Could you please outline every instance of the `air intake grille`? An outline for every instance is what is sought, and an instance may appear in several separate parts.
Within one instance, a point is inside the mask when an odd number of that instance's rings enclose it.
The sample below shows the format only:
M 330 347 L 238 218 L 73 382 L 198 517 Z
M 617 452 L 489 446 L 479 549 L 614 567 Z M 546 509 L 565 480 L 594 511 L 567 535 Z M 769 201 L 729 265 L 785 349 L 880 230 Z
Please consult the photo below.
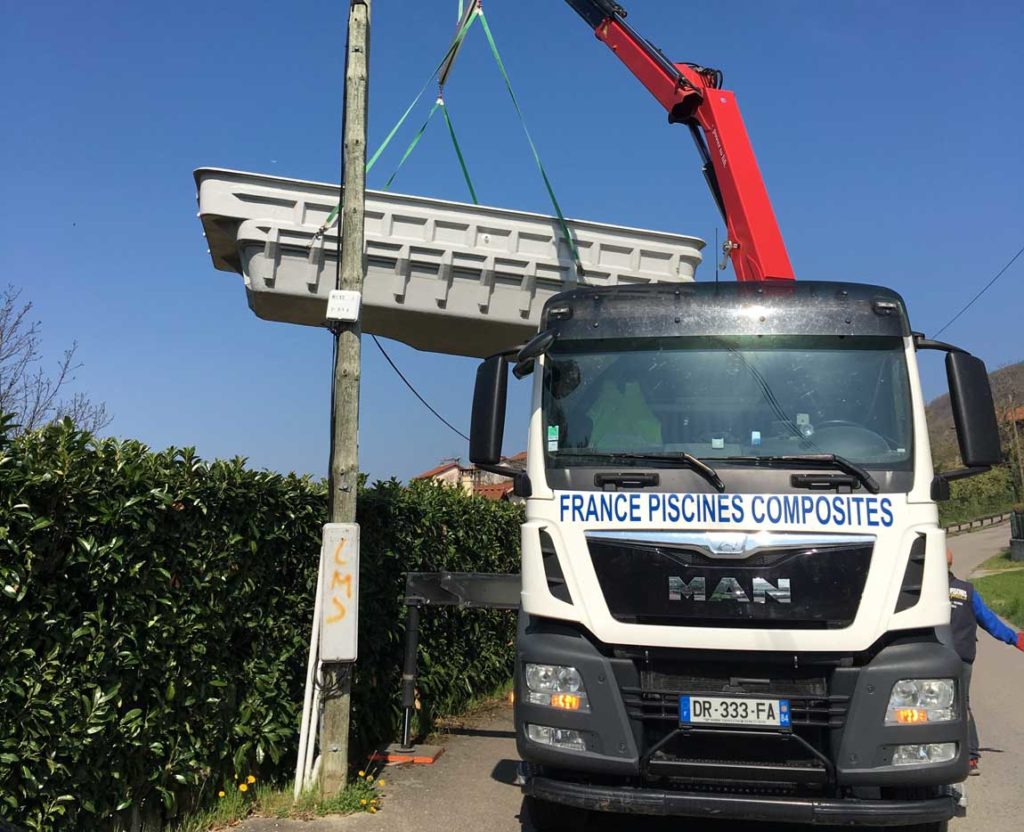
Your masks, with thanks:
M 896 613 L 908 609 L 916 605 L 920 599 L 924 570 L 926 543 L 926 538 L 922 535 L 918 535 L 912 545 L 896 607 Z
M 594 535 L 588 535 L 589 552 L 610 613 L 616 620 L 628 623 L 717 627 L 827 629 L 848 627 L 856 616 L 871 561 L 872 543 L 860 541 L 837 544 L 818 542 L 762 549 L 742 558 L 717 556 L 685 544 Z
M 692 694 L 696 691 L 645 690 L 627 687 L 621 689 L 628 717 L 647 723 L 679 724 L 679 696 L 686 694 Z M 845 722 L 850 697 L 833 695 L 820 697 L 806 696 L 787 696 L 790 703 L 791 721 L 793 727 L 841 728 Z
M 810 668 L 804 670 L 790 669 L 780 677 L 777 667 L 747 665 L 731 668 L 720 662 L 667 663 L 656 659 L 637 663 L 640 685 L 619 679 L 619 688 L 628 716 L 642 737 L 642 757 L 647 775 L 666 777 L 691 784 L 713 782 L 732 789 L 754 785 L 771 788 L 825 788 L 834 778 L 829 737 L 845 726 L 850 697 L 830 692 L 829 678 Z M 680 697 L 684 695 L 755 697 L 788 699 L 791 719 L 789 727 L 745 729 L 741 726 L 680 726 Z

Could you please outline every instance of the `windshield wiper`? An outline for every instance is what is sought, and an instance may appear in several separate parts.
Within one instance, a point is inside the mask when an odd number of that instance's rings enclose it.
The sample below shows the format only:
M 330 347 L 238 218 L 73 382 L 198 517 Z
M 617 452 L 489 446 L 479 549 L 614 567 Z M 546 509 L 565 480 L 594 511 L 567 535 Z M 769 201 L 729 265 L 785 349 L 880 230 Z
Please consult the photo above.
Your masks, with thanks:
M 859 465 L 839 455 L 831 453 L 821 453 L 817 454 L 715 457 L 715 461 L 753 465 L 762 464 L 782 464 L 819 467 L 832 467 L 838 469 L 855 477 L 872 493 L 878 493 L 880 489 L 879 485 L 872 475 L 865 469 Z
M 613 452 L 582 449 L 564 449 L 550 454 L 556 458 L 566 456 L 587 457 L 612 460 L 617 459 L 638 460 L 654 464 L 659 463 L 680 465 L 694 471 L 720 492 L 725 491 L 725 485 L 715 470 L 700 459 L 686 452 L 679 452 L 671 454 L 649 454 L 629 452 Z

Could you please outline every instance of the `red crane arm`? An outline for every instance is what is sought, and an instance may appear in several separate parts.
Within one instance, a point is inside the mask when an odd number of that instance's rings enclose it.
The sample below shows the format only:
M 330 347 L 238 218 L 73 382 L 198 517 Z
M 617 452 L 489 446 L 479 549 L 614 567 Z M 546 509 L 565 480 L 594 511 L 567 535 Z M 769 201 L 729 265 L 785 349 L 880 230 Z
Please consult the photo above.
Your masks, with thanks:
M 641 37 L 625 23 L 626 10 L 611 0 L 566 0 L 591 25 L 598 39 L 605 43 L 669 113 L 669 122 L 688 124 L 703 162 L 705 177 L 726 223 L 728 238 L 725 245 L 739 280 L 794 279 L 793 271 L 749 137 L 733 93 L 721 88 L 721 72 L 691 64 L 671 62 L 653 45 Z

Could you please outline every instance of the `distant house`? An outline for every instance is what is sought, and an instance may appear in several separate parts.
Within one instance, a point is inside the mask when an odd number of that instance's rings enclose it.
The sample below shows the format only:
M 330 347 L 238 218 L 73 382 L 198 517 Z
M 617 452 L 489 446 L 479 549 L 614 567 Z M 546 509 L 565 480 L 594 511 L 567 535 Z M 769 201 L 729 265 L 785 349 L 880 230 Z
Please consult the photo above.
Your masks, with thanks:
M 512 493 L 513 483 L 509 478 L 482 470 L 471 464 L 463 465 L 460 458 L 450 458 L 443 461 L 438 465 L 412 478 L 413 481 L 430 481 L 460 488 L 468 494 L 495 501 L 507 500 L 519 501 Z M 502 459 L 502 464 L 518 470 L 525 470 L 526 462 L 526 451 Z
M 506 479 L 504 482 L 492 484 L 480 484 L 474 488 L 473 494 L 493 501 L 507 501 L 512 499 L 514 495 L 512 494 L 513 484 L 511 481 Z
M 437 466 L 414 477 L 413 481 L 424 480 L 429 480 L 454 486 L 459 485 L 465 487 L 464 478 L 465 469 L 461 466 L 459 457 L 443 461 Z

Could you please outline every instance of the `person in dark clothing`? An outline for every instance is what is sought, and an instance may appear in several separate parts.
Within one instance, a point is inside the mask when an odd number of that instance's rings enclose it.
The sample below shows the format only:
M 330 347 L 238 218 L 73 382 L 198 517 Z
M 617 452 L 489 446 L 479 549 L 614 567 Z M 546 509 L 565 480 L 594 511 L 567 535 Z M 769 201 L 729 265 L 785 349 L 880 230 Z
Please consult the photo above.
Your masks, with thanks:
M 952 550 L 947 547 L 947 562 L 949 569 L 949 588 L 951 608 L 951 627 L 954 646 L 964 664 L 965 696 L 969 720 L 969 743 L 971 774 L 977 773 L 980 756 L 980 744 L 975 721 L 970 708 L 970 681 L 977 650 L 977 630 L 979 626 L 995 638 L 1024 652 L 1024 633 L 1014 631 L 1000 620 L 986 605 L 971 583 L 956 577 L 952 572 L 953 558 Z

